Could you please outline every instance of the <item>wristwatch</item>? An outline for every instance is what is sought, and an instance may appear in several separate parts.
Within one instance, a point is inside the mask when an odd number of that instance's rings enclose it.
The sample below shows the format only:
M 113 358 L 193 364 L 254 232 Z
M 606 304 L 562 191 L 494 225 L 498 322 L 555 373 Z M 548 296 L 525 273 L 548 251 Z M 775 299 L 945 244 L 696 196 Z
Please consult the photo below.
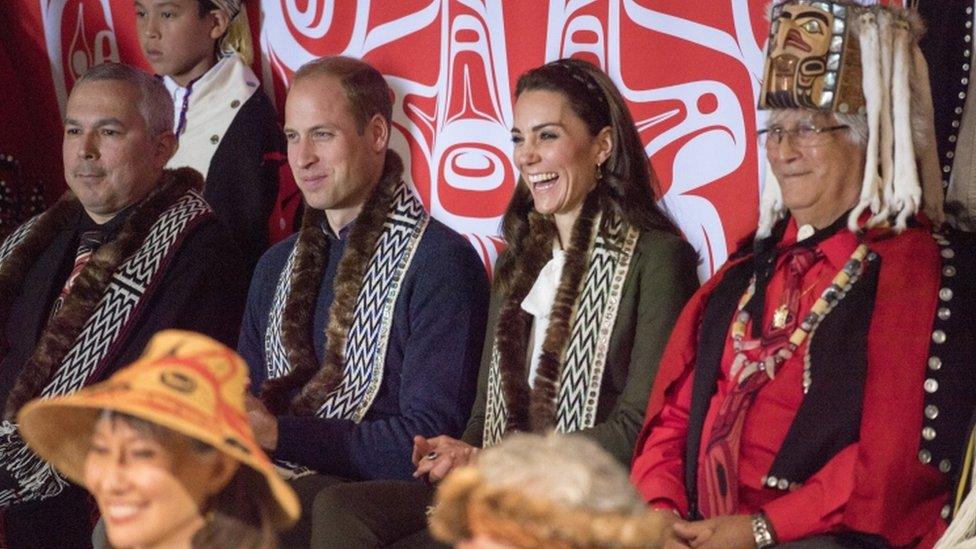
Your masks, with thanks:
M 751 525 L 757 549 L 762 549 L 773 546 L 777 543 L 775 537 L 772 527 L 764 513 L 760 512 L 751 516 Z

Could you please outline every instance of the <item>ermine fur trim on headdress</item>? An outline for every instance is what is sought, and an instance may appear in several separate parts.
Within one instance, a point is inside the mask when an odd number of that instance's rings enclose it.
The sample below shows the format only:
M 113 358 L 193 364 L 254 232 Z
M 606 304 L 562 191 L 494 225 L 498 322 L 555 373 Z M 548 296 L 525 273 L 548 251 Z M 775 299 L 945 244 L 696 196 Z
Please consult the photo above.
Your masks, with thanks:
M 913 117 L 913 138 L 919 164 L 919 177 L 921 181 L 923 212 L 935 225 L 941 225 L 946 219 L 944 208 L 945 197 L 942 186 L 942 181 L 937 146 L 935 139 L 934 108 L 928 68 L 920 48 L 912 48 L 914 73 L 910 79 L 912 94 L 912 110 L 924 115 Z
M 892 207 L 892 214 L 896 216 L 895 229 L 900 230 L 905 228 L 908 217 L 916 212 L 921 201 L 921 190 L 915 163 L 915 153 L 913 143 L 911 116 L 911 91 L 909 83 L 909 76 L 911 71 L 912 57 L 910 53 L 911 44 L 907 26 L 900 21 L 894 24 L 893 34 L 894 38 L 892 76 L 892 116 L 894 123 L 894 168 L 893 195 L 886 200 Z
M 881 54 L 881 80 L 877 84 L 881 89 L 882 94 L 880 136 L 880 147 L 879 151 L 882 183 L 879 192 L 879 197 L 893 194 L 894 162 L 893 152 L 894 144 L 894 133 L 891 106 L 892 99 L 890 84 L 892 73 L 893 32 L 891 32 L 890 15 L 884 11 L 876 16 L 881 18 L 883 22 L 879 29 Z M 880 223 L 888 217 L 890 210 L 887 202 L 881 202 L 881 208 L 875 218 L 869 221 L 869 225 Z
M 934 118 L 927 66 L 918 45 L 918 39 L 924 32 L 924 25 L 913 10 L 875 5 L 867 6 L 846 4 L 855 13 L 849 18 L 851 35 L 859 42 L 861 84 L 866 106 L 861 112 L 867 117 L 868 138 L 864 171 L 859 199 L 848 219 L 849 230 L 856 231 L 892 222 L 894 231 L 902 230 L 921 207 L 930 221 L 939 226 L 943 222 L 941 181 L 934 139 Z M 771 189 L 764 189 L 757 237 L 763 237 L 784 213 L 782 202 Z M 872 215 L 866 222 L 862 221 L 864 212 L 870 209 Z M 766 188 L 775 178 L 767 176 Z
M 881 207 L 880 192 L 882 180 L 878 172 L 879 133 L 884 102 L 883 97 L 881 58 L 880 40 L 877 27 L 874 23 L 875 15 L 869 12 L 859 16 L 862 30 L 859 43 L 861 54 L 863 88 L 868 131 L 868 142 L 866 148 L 866 160 L 859 202 L 852 211 L 849 218 L 849 230 L 857 231 L 857 221 L 868 206 L 874 214 L 878 214 Z

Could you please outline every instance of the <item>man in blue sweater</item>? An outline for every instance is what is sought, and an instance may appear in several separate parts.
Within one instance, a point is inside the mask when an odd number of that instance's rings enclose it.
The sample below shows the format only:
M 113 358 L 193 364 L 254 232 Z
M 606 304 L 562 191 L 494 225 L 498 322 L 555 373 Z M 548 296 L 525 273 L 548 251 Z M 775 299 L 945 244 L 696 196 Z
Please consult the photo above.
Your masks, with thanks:
M 291 480 L 304 505 L 303 521 L 282 541 L 284 546 L 307 546 L 314 497 L 324 487 L 343 481 L 412 478 L 412 436 L 460 435 L 472 406 L 485 326 L 488 294 L 486 271 L 467 240 L 430 217 L 402 177 L 403 163 L 388 147 L 393 94 L 378 71 L 360 60 L 332 56 L 309 63 L 296 72 L 286 103 L 285 130 L 290 165 L 308 206 L 300 233 L 271 248 L 260 260 L 252 281 L 238 349 L 251 368 L 252 389 L 259 397 L 249 397 L 249 420 L 259 443 L 274 455 L 281 473 Z

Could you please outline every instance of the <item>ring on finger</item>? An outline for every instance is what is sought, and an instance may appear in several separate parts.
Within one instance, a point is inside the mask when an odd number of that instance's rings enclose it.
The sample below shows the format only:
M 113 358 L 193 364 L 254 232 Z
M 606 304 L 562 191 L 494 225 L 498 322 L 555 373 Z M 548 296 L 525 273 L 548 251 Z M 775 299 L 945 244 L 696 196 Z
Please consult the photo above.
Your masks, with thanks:
M 428 460 L 432 461 L 437 459 L 438 455 L 437 451 L 432 451 L 425 456 L 425 459 Z

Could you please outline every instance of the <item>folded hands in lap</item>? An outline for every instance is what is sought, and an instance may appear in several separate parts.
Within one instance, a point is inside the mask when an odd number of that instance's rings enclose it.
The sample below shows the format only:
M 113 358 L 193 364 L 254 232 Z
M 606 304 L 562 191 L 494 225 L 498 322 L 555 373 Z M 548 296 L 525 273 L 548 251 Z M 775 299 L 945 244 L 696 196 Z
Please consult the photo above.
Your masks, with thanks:
M 477 455 L 479 449 L 461 441 L 448 436 L 440 436 L 428 438 L 419 435 L 414 437 L 414 445 L 412 459 L 417 471 L 413 473 L 414 478 L 420 478 L 426 475 L 429 482 L 434 483 L 440 481 L 453 469 L 473 462 Z
M 670 511 L 658 511 L 672 516 L 664 547 L 666 549 L 754 549 L 756 545 L 752 530 L 751 517 L 747 515 L 736 515 L 719 517 L 711 519 L 691 522 L 683 521 Z

